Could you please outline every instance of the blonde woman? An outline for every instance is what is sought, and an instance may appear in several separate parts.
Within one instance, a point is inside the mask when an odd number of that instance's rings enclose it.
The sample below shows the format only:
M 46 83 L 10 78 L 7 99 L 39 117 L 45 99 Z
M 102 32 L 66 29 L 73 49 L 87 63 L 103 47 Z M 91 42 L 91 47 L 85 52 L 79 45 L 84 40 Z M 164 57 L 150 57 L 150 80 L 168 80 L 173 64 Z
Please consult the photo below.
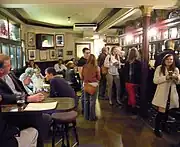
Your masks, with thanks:
M 108 56 L 106 57 L 104 62 L 104 66 L 108 68 L 107 81 L 108 90 L 109 104 L 112 105 L 116 103 L 119 105 L 121 104 L 120 97 L 120 80 L 119 71 L 118 71 L 121 67 L 120 57 L 119 53 L 119 49 L 116 47 L 112 47 L 110 55 L 106 55 Z M 113 90 L 113 83 L 115 83 L 116 91 L 116 99 L 114 100 L 112 96 Z
M 169 109 L 175 108 L 179 108 L 179 99 L 176 87 L 176 84 L 179 84 L 180 80 L 179 70 L 176 66 L 175 68 L 175 62 L 174 58 L 172 54 L 168 54 L 166 55 L 165 55 L 162 61 L 162 64 L 156 68 L 153 81 L 157 86 L 155 94 L 153 99 L 152 104 L 158 107 L 158 113 L 155 119 L 155 128 L 154 132 L 157 137 L 162 137 L 162 134 L 160 129 L 162 126 L 162 122 L 165 122 L 167 119 L 167 114 L 165 113 L 167 109 L 167 103 L 169 98 L 170 104 Z

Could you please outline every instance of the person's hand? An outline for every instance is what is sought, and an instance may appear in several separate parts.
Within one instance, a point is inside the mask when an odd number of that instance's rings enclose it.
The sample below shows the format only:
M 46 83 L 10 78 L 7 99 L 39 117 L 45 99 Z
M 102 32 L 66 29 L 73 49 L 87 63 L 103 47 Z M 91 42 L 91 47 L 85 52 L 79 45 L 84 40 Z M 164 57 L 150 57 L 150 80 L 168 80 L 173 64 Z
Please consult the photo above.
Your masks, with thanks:
M 116 62 L 112 64 L 115 66 L 119 66 L 119 64 L 120 63 Z
M 172 77 L 173 80 L 176 81 L 178 80 L 178 78 L 177 74 L 173 74 Z
M 42 102 L 40 101 L 44 100 L 45 97 L 44 96 L 42 93 L 38 93 L 27 97 L 27 101 L 30 102 Z
M 172 80 L 172 76 L 168 75 L 166 76 L 166 80 Z

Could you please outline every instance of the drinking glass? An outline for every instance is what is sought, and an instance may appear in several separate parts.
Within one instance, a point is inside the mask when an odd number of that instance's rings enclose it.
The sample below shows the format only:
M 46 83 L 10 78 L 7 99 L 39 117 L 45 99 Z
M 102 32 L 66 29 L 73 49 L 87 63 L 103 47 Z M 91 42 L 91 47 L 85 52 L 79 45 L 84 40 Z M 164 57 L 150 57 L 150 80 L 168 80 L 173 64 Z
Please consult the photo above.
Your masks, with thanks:
M 22 94 L 17 94 L 16 96 L 16 100 L 18 108 L 23 108 L 23 107 L 25 103 L 25 93 L 20 93 Z

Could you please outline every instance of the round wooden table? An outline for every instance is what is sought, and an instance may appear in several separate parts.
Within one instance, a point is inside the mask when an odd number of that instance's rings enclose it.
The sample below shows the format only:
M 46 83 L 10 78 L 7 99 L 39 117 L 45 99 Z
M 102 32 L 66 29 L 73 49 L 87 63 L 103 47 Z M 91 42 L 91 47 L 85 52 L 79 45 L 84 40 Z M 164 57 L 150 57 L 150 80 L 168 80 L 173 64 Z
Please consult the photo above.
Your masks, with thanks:
M 57 112 L 65 112 L 73 110 L 75 107 L 75 100 L 74 98 L 66 97 L 58 97 L 54 98 L 44 98 L 46 99 L 41 102 L 42 103 L 54 102 L 57 101 L 57 107 L 55 109 L 51 110 L 39 110 L 43 112 L 45 112 L 43 111 L 52 113 Z M 1 112 L 31 112 L 29 111 L 25 111 L 23 110 L 25 109 L 27 105 L 24 106 L 24 108 L 24 109 L 20 109 L 19 110 L 17 104 L 10 104 L 8 105 L 1 105 Z

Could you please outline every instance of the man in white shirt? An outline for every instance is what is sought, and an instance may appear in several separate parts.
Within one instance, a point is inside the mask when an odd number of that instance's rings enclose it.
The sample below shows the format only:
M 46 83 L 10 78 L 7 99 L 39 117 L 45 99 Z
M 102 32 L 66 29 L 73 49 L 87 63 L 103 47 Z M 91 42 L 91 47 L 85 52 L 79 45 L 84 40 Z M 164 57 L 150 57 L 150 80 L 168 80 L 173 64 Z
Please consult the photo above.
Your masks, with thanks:
M 65 76 L 65 72 L 67 69 L 67 67 L 63 64 L 63 60 L 61 59 L 60 58 L 58 63 L 54 65 L 54 68 L 58 75 L 59 74 L 63 74 L 61 75 Z

